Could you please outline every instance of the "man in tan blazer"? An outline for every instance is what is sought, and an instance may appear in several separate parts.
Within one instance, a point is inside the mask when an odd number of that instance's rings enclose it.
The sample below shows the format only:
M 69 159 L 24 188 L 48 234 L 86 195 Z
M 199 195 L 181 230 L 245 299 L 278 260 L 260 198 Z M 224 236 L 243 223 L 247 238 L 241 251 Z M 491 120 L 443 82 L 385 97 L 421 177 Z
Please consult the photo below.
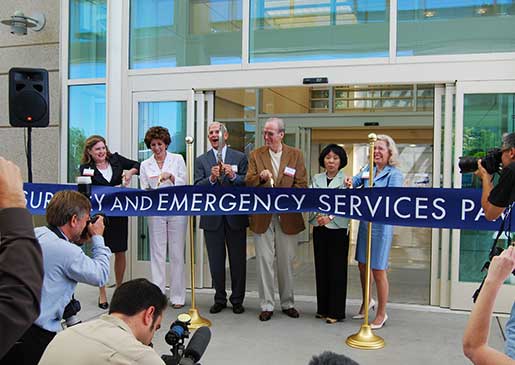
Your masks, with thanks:
M 305 229 L 302 213 L 289 213 L 287 214 L 259 214 L 250 216 L 250 228 L 254 232 L 256 251 L 257 270 L 259 295 L 261 300 L 261 312 L 258 318 L 262 321 L 267 321 L 272 317 L 274 308 L 274 260 L 277 256 L 277 273 L 281 306 L 283 313 L 293 318 L 299 318 L 299 313 L 294 307 L 293 278 L 293 260 L 295 256 L 297 242 L 297 234 Z M 282 143 L 285 133 L 284 122 L 278 118 L 271 118 L 266 121 L 263 131 L 264 146 L 253 151 L 250 156 L 248 169 L 245 180 L 247 187 L 266 187 L 307 188 L 307 175 L 303 157 L 301 151 Z

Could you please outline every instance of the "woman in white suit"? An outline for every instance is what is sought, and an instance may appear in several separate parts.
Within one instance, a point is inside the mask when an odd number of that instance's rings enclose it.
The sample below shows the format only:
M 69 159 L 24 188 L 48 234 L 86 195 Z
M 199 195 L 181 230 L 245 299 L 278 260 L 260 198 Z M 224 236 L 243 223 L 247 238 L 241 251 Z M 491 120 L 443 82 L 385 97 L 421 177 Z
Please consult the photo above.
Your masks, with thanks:
M 329 325 L 345 319 L 346 306 L 348 254 L 349 248 L 348 226 L 349 220 L 344 217 L 321 214 L 311 214 L 310 223 L 314 225 L 313 232 L 315 271 L 316 275 L 317 309 L 317 317 L 325 319 Z M 312 179 L 311 188 L 345 188 L 345 175 L 341 169 L 347 165 L 347 155 L 343 148 L 335 144 L 330 144 L 321 151 L 319 158 L 319 166 L 325 168 L 325 172 L 314 175 Z
M 157 216 L 148 218 L 152 280 L 165 294 L 166 278 L 166 253 L 168 249 L 170 268 L 170 301 L 174 309 L 183 308 L 185 301 L 185 284 L 184 255 L 187 221 L 187 216 Z M 153 153 L 151 157 L 141 163 L 140 172 L 141 189 L 156 189 L 165 187 L 185 185 L 187 181 L 186 163 L 181 155 L 167 152 L 171 139 L 168 129 L 159 126 L 149 128 L 145 135 L 144 141 L 147 147 L 151 149 Z

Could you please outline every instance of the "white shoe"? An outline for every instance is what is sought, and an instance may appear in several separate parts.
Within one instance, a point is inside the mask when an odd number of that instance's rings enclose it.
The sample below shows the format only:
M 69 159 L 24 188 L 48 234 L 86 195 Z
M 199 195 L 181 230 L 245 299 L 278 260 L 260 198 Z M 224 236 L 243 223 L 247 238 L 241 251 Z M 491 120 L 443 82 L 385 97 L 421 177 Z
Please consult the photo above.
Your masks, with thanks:
M 370 302 L 368 307 L 369 311 L 371 310 L 375 310 L 376 301 L 372 298 Z M 362 319 L 364 318 L 364 314 L 358 313 L 358 314 L 353 316 L 352 319 Z
M 372 324 L 370 325 L 371 329 L 380 329 L 385 325 L 387 320 L 388 320 L 388 317 L 386 313 L 385 316 L 383 320 L 380 324 Z

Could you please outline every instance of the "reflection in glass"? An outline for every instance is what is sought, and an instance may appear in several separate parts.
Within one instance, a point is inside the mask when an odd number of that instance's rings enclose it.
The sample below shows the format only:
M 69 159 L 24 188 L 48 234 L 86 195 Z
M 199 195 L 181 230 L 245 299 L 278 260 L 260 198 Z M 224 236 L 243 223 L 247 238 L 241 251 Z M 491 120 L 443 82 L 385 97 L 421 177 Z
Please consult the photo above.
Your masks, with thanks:
M 500 146 L 503 133 L 514 131 L 512 117 L 515 113 L 515 94 L 465 94 L 464 99 L 463 132 L 463 156 L 470 156 L 481 157 L 490 149 Z M 462 230 L 461 232 L 459 280 L 465 282 L 480 282 L 484 275 L 480 270 L 488 257 L 488 253 L 495 237 L 496 232 L 484 231 Z M 461 175 L 463 188 L 481 188 L 481 183 L 473 173 Z M 497 183 L 498 175 L 493 182 Z M 501 240 L 504 246 L 506 241 Z
M 185 142 L 187 123 L 187 105 L 186 101 L 165 101 L 161 102 L 139 102 L 138 107 L 138 161 L 142 161 L 148 158 L 152 155 L 152 151 L 145 146 L 144 139 L 145 135 L 148 129 L 153 126 L 161 126 L 167 128 L 171 137 L 171 142 L 168 148 L 168 152 L 181 154 L 186 161 L 186 146 Z M 138 237 L 140 238 L 138 242 L 138 260 L 146 261 L 150 260 L 148 227 L 146 219 L 142 217 L 138 217 Z
M 389 7 L 387 1 L 383 0 L 357 1 L 343 0 L 295 0 L 291 1 L 277 0 L 251 0 L 249 56 L 249 62 L 267 62 L 332 59 L 373 57 L 386 57 L 388 53 L 389 25 Z
M 107 0 L 71 0 L 69 9 L 70 13 L 69 22 L 69 79 L 86 78 L 102 78 L 106 76 L 106 42 L 107 16 Z
M 241 48 L 242 0 L 130 0 L 130 51 L 129 68 L 134 69 L 171 67 L 241 63 Z
M 79 176 L 79 166 L 84 147 L 84 142 L 90 135 L 97 134 L 105 137 L 106 129 L 106 89 L 104 84 L 94 84 L 92 85 L 69 86 L 69 93 L 68 120 L 68 182 L 75 182 L 76 176 Z
M 397 56 L 406 56 L 475 53 L 508 52 L 515 51 L 515 0 L 468 0 L 452 1 L 430 0 L 424 1 L 398 0 Z

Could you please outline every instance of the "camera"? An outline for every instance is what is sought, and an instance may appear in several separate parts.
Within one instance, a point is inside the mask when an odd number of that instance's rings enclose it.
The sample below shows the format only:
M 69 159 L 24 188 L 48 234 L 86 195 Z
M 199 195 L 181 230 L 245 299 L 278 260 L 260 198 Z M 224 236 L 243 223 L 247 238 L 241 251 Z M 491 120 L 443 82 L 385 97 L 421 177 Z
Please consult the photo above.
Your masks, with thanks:
M 210 340 L 211 333 L 208 327 L 200 327 L 194 334 L 186 347 L 184 345 L 184 340 L 189 337 L 190 333 L 188 327 L 191 322 L 191 315 L 184 313 L 179 315 L 176 321 L 171 324 L 170 329 L 165 336 L 165 341 L 172 347 L 170 350 L 173 355 L 162 355 L 162 359 L 166 365 L 200 365 L 198 362 L 205 351 Z
M 81 234 L 81 239 L 86 240 L 90 238 L 89 235 L 88 228 L 90 224 L 93 224 L 98 220 L 99 216 L 102 216 L 104 221 L 104 226 L 107 227 L 108 223 L 108 219 L 105 215 L 101 213 L 97 213 L 89 220 L 88 220 L 86 225 L 84 229 Z
M 77 300 L 72 296 L 72 298 L 68 304 L 66 306 L 63 313 L 63 318 L 65 321 L 66 327 L 70 327 L 75 325 L 81 323 L 81 321 L 77 314 L 81 310 L 81 306 L 79 301 Z
M 500 149 L 496 148 L 495 149 L 489 150 L 483 158 L 481 158 L 481 164 L 490 175 L 500 171 L 502 164 L 502 153 Z M 458 165 L 460 169 L 460 173 L 470 173 L 475 172 L 478 168 L 477 163 L 479 158 L 468 156 L 464 156 L 459 158 Z

